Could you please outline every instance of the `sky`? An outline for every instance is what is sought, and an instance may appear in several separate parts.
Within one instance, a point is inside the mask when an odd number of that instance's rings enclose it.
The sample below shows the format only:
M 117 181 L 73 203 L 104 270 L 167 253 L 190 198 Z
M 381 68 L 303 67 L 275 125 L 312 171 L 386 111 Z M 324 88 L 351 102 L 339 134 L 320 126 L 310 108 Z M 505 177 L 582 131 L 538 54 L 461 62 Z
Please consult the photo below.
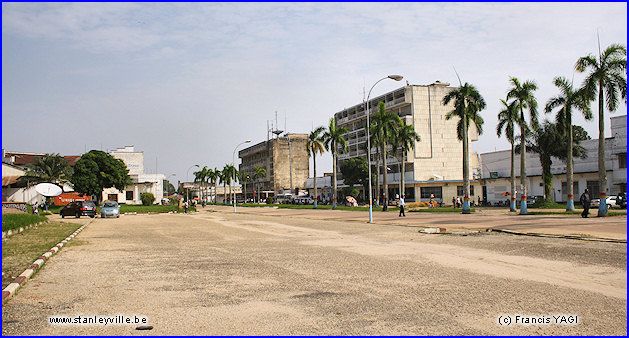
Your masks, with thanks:
M 373 89 L 372 98 L 406 84 L 425 85 L 438 81 L 458 85 L 454 67 L 463 81 L 475 85 L 488 104 L 482 112 L 484 132 L 471 147 L 477 153 L 508 149 L 509 143 L 495 134 L 500 102 L 509 90 L 509 77 L 536 81 L 540 120 L 555 118 L 542 112 L 546 102 L 558 93 L 552 78 L 563 75 L 580 85 L 585 75 L 573 72 L 577 58 L 597 52 L 597 31 L 602 48 L 627 41 L 627 3 L 49 3 L 2 3 L 2 148 L 8 151 L 78 155 L 93 149 L 107 151 L 130 145 L 143 152 L 145 173 L 163 173 L 174 183 L 193 179 L 194 164 L 220 168 L 232 161 L 235 147 L 249 138 L 254 144 L 266 140 L 268 120 L 278 120 L 279 129 L 306 134 L 319 125 L 326 126 L 333 114 L 363 101 L 365 91 L 381 78 L 394 73 L 404 76 L 403 82 L 382 81 Z M 584 127 L 593 139 L 598 137 L 598 120 L 585 121 L 578 113 L 573 123 Z M 332 159 L 329 152 L 317 157 L 317 175 L 332 171 Z M 625 105 L 606 117 L 606 137 L 610 134 L 609 116 L 626 115 Z

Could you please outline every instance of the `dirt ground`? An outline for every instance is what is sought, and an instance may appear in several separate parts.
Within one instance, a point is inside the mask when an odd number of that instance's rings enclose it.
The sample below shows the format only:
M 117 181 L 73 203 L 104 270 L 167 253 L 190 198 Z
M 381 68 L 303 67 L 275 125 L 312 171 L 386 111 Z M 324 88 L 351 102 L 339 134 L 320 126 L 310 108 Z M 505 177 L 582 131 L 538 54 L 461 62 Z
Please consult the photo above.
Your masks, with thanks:
M 56 256 L 3 307 L 3 335 L 470 335 L 627 335 L 626 244 L 515 236 L 492 232 L 468 236 L 420 234 L 417 228 L 380 220 L 375 224 L 342 219 L 339 213 L 328 219 L 296 211 L 274 215 L 263 212 L 234 214 L 217 208 L 193 214 L 125 215 L 118 219 L 97 219 Z M 154 330 L 137 332 L 135 325 L 93 326 L 52 326 L 47 317 L 59 315 L 145 316 Z M 553 315 L 578 315 L 577 324 L 499 325 L 499 317 L 551 319 Z M 451 222 L 455 215 L 430 215 L 431 222 Z M 87 219 L 67 219 L 74 222 L 87 222 Z

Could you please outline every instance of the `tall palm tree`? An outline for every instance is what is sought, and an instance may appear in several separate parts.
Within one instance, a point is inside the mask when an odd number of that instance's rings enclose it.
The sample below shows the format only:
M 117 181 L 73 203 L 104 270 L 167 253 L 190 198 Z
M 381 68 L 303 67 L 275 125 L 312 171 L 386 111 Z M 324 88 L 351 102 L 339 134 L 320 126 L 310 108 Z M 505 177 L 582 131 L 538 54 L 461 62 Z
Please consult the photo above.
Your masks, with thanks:
M 466 214 L 470 214 L 470 208 L 469 197 L 470 193 L 469 170 L 469 156 L 468 131 L 470 122 L 474 123 L 479 135 L 483 132 L 482 126 L 484 121 L 478 113 L 485 108 L 485 102 L 482 96 L 474 86 L 466 82 L 464 85 L 447 93 L 444 97 L 442 102 L 445 106 L 454 100 L 454 109 L 446 115 L 446 121 L 458 116 L 459 120 L 457 127 L 457 138 L 463 142 L 463 169 L 464 199 L 462 213 Z
M 607 108 L 610 112 L 614 112 L 617 108 L 619 103 L 619 95 L 624 99 L 626 105 L 627 91 L 626 73 L 627 67 L 626 52 L 626 47 L 618 44 L 612 44 L 601 53 L 599 44 L 599 56 L 598 61 L 594 54 L 579 58 L 575 66 L 576 71 L 583 72 L 591 68 L 590 72 L 584 81 L 584 86 L 592 96 L 592 101 L 598 91 L 599 144 L 598 142 L 598 158 L 600 201 L 598 216 L 600 217 L 608 215 L 606 200 L 607 178 L 606 174 L 605 157 L 604 116 L 604 112 L 605 102 Z
M 400 196 L 403 197 L 405 189 L 404 182 L 405 166 L 404 155 L 406 154 L 415 147 L 415 143 L 421 140 L 420 136 L 416 133 L 413 126 L 404 124 L 398 129 L 397 135 L 396 133 L 395 138 L 395 143 L 394 141 L 395 148 L 400 156 Z
M 35 163 L 25 165 L 28 169 L 23 176 L 18 179 L 21 181 L 26 181 L 40 183 L 53 183 L 61 185 L 69 181 L 72 174 L 72 168 L 69 166 L 68 161 L 58 154 L 46 154 L 41 157 L 37 158 Z
M 498 115 L 497 136 L 500 137 L 504 128 L 507 139 L 511 145 L 511 176 L 510 180 L 511 186 L 510 211 L 516 211 L 516 186 L 515 163 L 515 125 L 519 116 L 515 106 L 514 102 L 509 103 L 505 100 L 500 99 L 503 108 Z
M 567 144 L 568 148 L 566 153 L 567 201 L 566 211 L 574 211 L 573 188 L 573 150 L 572 113 L 573 109 L 578 110 L 582 112 L 586 120 L 592 120 L 592 115 L 589 103 L 589 94 L 585 88 L 575 90 L 571 82 L 563 77 L 555 77 L 554 82 L 555 86 L 559 88 L 560 94 L 548 100 L 545 109 L 545 113 L 550 113 L 556 108 L 560 108 L 556 114 L 555 121 L 557 125 L 557 130 L 563 137 L 567 136 Z
M 224 182 L 229 185 L 229 196 L 230 204 L 235 202 L 236 201 L 232 201 L 232 180 L 235 184 L 238 174 L 238 172 L 234 166 L 230 164 L 226 164 L 223 169 L 224 178 Z
M 251 177 L 249 173 L 241 171 L 239 175 L 240 182 L 242 183 L 244 188 L 243 191 L 243 195 L 244 203 L 246 203 L 246 189 L 247 183 L 251 181 Z
M 219 175 L 220 180 L 223 185 L 224 189 L 223 190 L 224 204 L 228 204 L 227 201 L 228 201 L 228 197 L 226 193 L 227 191 L 227 183 L 231 184 L 231 177 L 230 169 L 228 168 L 229 164 L 226 164 L 220 172 L 220 177 Z M 230 186 L 230 192 L 229 196 L 231 196 L 231 185 Z M 231 197 L 229 197 L 230 199 L 231 201 Z
M 510 80 L 512 87 L 507 94 L 507 99 L 514 99 L 515 109 L 519 112 L 519 116 L 516 122 L 520 128 L 520 144 L 521 148 L 520 159 L 521 169 L 520 173 L 521 179 L 521 198 L 520 215 L 527 214 L 527 206 L 526 201 L 527 195 L 526 176 L 526 138 L 530 133 L 531 130 L 537 130 L 539 126 L 537 115 L 537 101 L 533 93 L 537 88 L 535 81 L 528 81 L 521 83 L 516 77 L 511 77 Z M 527 123 L 524 114 L 525 108 L 529 113 L 530 123 Z
M 260 199 L 259 180 L 265 177 L 266 177 L 266 171 L 264 167 L 258 166 L 260 167 L 256 167 L 254 172 L 253 179 L 253 180 L 257 182 L 257 200 L 259 203 Z
M 402 123 L 400 117 L 395 113 L 386 110 L 385 104 L 381 100 L 378 107 L 378 112 L 372 117 L 371 121 L 373 128 L 375 144 L 380 147 L 380 155 L 382 156 L 383 176 L 383 188 L 384 192 L 383 205 L 383 211 L 387 211 L 389 193 L 388 195 L 388 179 L 387 164 L 388 146 L 393 143 L 394 137 L 397 133 L 397 131 Z
M 322 136 L 324 141 L 326 150 L 331 151 L 333 158 L 333 209 L 336 209 L 337 205 L 337 158 L 339 147 L 345 152 L 347 151 L 347 142 L 343 135 L 349 133 L 348 129 L 344 127 L 337 127 L 336 121 L 333 116 L 329 121 L 329 125 L 327 129 Z
M 207 166 L 203 166 L 205 167 L 200 170 L 193 173 L 195 177 L 194 182 L 198 182 L 201 183 L 200 190 L 199 188 L 201 201 L 204 201 L 206 197 L 204 194 L 205 183 L 208 177 L 209 172 Z
M 316 155 L 317 153 L 321 154 L 325 151 L 324 142 L 322 138 L 322 134 L 325 130 L 323 126 L 319 126 L 308 135 L 307 141 L 306 148 L 310 157 L 311 154 L 313 158 L 314 178 L 314 208 L 317 208 L 317 202 L 318 198 L 317 189 L 316 176 L 317 178 L 316 169 Z
M 214 188 L 214 193 L 213 202 L 217 204 L 217 189 L 218 183 L 220 176 L 220 172 L 221 171 L 216 168 L 214 169 L 209 169 L 208 172 L 208 178 L 210 182 L 210 183 Z

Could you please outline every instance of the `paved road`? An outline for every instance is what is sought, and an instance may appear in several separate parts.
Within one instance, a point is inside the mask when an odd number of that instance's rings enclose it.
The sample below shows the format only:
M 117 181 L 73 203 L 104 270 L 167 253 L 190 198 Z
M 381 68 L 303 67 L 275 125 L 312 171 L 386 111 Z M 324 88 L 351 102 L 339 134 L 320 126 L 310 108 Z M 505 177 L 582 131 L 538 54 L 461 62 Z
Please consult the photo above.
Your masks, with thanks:
M 300 217 L 205 211 L 190 215 L 123 216 L 119 219 L 97 219 L 82 232 L 75 244 L 63 248 L 16 296 L 3 306 L 3 335 L 10 335 L 310 335 L 502 335 L 525 334 L 572 335 L 582 334 L 625 335 L 627 331 L 626 244 L 515 236 L 493 233 L 465 236 L 419 234 L 417 228 L 334 220 L 305 219 Z M 46 319 L 53 315 L 145 315 L 154 329 L 150 331 L 135 331 L 135 325 L 103 326 L 51 326 Z M 499 316 L 525 315 L 544 320 L 558 314 L 578 315 L 577 325 L 498 325 Z

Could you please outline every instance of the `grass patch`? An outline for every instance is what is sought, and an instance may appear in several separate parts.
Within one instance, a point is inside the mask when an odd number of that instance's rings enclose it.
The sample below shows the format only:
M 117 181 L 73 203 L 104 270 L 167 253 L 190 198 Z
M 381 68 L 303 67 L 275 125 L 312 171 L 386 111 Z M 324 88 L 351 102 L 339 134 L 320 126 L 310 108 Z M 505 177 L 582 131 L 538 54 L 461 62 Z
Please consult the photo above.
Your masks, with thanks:
M 5 231 L 17 229 L 41 222 L 48 219 L 44 216 L 40 216 L 33 214 L 2 214 L 2 231 Z
M 545 199 L 536 199 L 534 203 L 532 204 L 527 206 L 527 208 L 531 208 L 550 209 L 564 209 L 566 208 L 566 204 L 560 204 L 551 200 Z
M 461 213 L 462 209 L 458 208 L 446 207 L 438 207 L 436 208 L 427 208 L 417 209 L 407 210 L 410 212 L 424 212 L 443 213 Z M 471 208 L 469 212 L 474 213 L 476 212 L 475 208 Z
M 3 274 L 2 281 L 2 287 L 3 289 L 36 260 L 42 255 L 82 226 L 83 224 L 59 222 L 51 222 L 21 233 L 8 237 L 2 244 L 2 270 Z

